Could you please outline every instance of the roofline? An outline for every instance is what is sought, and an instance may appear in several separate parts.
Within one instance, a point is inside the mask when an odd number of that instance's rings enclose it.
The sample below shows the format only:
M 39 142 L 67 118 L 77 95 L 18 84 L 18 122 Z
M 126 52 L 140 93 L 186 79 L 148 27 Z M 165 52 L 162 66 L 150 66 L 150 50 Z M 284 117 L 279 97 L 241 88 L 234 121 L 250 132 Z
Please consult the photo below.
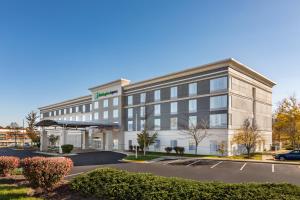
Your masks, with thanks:
M 93 90 L 99 88 L 100 88 L 103 87 L 101 88 L 108 86 L 112 84 L 118 83 L 124 81 L 128 81 L 126 82 L 130 83 L 130 80 L 122 78 L 118 79 L 113 81 L 111 81 L 107 83 L 95 86 L 88 89 L 89 90 Z
M 38 109 L 41 110 L 51 109 L 52 108 L 65 105 L 68 104 L 76 103 L 77 101 L 88 100 L 92 100 L 92 95 L 85 95 L 87 96 L 83 96 L 76 98 L 67 100 L 57 103 L 48 105 L 48 106 L 39 107 Z
M 229 58 L 221 60 L 202 65 L 194 67 L 189 68 L 184 70 L 171 73 L 165 75 L 152 78 L 141 81 L 124 86 L 124 89 L 133 89 L 133 88 L 142 86 L 147 84 L 159 82 L 163 80 L 167 80 L 186 73 L 190 73 L 197 70 L 206 71 L 213 69 L 216 69 L 227 66 L 230 67 L 231 65 L 229 64 L 235 64 L 239 66 L 244 68 L 247 71 L 258 77 L 263 81 L 264 81 L 268 82 L 272 87 L 277 84 L 271 80 L 267 78 L 263 75 L 255 71 L 246 65 L 245 65 L 233 58 Z

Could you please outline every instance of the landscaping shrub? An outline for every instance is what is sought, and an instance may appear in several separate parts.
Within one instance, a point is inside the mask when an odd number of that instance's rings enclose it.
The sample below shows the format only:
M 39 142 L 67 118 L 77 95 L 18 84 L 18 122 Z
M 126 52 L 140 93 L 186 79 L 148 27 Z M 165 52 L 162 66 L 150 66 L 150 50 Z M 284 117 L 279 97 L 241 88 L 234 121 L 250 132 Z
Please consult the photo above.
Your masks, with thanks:
M 166 147 L 165 150 L 167 153 L 171 153 L 172 149 L 172 147 Z
M 177 155 L 179 154 L 183 155 L 184 151 L 184 147 L 175 147 L 173 148 Z
M 201 182 L 176 178 L 159 177 L 151 174 L 126 172 L 121 170 L 106 168 L 101 168 L 74 178 L 71 182 L 71 188 L 87 196 L 93 196 L 102 199 L 134 200 L 138 199 L 149 200 L 155 199 L 157 200 L 172 199 L 181 200 L 179 199 L 200 200 L 230 200 L 234 199 L 243 200 L 266 200 L 270 199 L 275 200 L 293 200 L 300 199 L 300 187 L 289 184 L 273 184 L 269 183 L 265 184 L 256 184 L 252 183 L 246 184 L 228 184 L 217 182 Z
M 39 187 L 47 190 L 51 189 L 57 184 L 66 176 L 73 166 L 73 163 L 71 159 L 63 157 L 54 158 L 38 157 L 34 157 L 32 158 L 26 158 L 22 160 L 21 161 L 21 165 L 23 168 L 23 173 L 25 177 L 30 183 L 35 188 Z
M 13 170 L 15 170 L 19 165 L 20 159 L 18 157 L 8 156 L 0 156 L 0 175 L 3 176 L 9 176 Z
M 62 151 L 64 154 L 68 153 L 72 153 L 71 152 L 73 149 L 73 145 L 69 144 L 65 144 L 61 146 L 62 150 Z

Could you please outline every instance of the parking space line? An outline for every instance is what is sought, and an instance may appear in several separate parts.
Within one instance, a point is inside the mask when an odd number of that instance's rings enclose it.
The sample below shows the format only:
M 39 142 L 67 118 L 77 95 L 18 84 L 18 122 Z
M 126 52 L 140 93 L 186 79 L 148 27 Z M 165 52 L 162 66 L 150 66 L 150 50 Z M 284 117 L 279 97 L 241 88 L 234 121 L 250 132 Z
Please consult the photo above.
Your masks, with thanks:
M 175 159 L 177 160 L 173 160 L 169 162 L 163 164 L 163 165 L 167 165 L 173 163 L 174 163 L 180 160 L 181 159 Z
M 210 167 L 213 168 L 222 163 L 224 161 L 221 161 L 217 163 L 214 165 Z
M 272 165 L 272 173 L 276 172 L 275 171 L 275 168 L 273 163 Z
M 242 171 L 246 165 L 248 163 L 244 163 L 244 164 L 240 169 L 240 171 Z
M 197 160 L 185 166 L 187 167 L 197 163 L 201 161 L 200 159 L 198 160 Z

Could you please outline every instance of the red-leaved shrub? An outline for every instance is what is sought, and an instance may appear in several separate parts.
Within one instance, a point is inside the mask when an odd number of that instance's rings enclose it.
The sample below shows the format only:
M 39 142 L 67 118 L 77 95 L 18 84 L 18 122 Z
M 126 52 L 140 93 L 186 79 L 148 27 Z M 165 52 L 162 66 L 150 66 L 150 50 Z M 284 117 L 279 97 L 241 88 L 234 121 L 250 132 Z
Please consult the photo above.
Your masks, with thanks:
M 73 163 L 71 159 L 63 157 L 54 158 L 38 157 L 35 157 L 31 158 L 26 158 L 22 160 L 21 161 L 21 165 L 23 168 L 23 174 L 33 187 L 37 188 L 38 187 L 48 190 L 50 190 L 57 184 L 66 176 L 73 166 Z
M 17 157 L 11 156 L 0 156 L 0 175 L 3 176 L 9 176 L 11 171 L 15 169 L 19 166 L 19 161 L 21 160 Z

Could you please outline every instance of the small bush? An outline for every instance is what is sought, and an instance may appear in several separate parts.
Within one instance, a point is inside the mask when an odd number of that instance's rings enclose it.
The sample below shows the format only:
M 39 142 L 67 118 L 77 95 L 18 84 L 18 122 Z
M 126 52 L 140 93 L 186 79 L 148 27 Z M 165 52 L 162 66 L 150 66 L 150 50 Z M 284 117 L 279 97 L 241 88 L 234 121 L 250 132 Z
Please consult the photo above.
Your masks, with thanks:
M 69 172 L 73 166 L 73 163 L 71 159 L 63 157 L 54 158 L 38 157 L 34 157 L 32 158 L 26 158 L 22 160 L 21 161 L 21 165 L 23 168 L 23 173 L 25 177 L 30 183 L 34 188 L 40 187 L 41 188 L 50 190 L 64 178 Z
M 61 146 L 63 154 L 71 153 L 71 152 L 73 149 L 73 145 L 69 144 L 66 144 Z
M 172 149 L 172 147 L 166 147 L 165 150 L 168 154 L 171 153 Z
M 14 171 L 19 165 L 20 159 L 18 157 L 8 156 L 0 156 L 0 175 L 3 176 L 9 176 L 13 170 Z
M 129 145 L 129 151 L 133 151 L 134 148 L 133 145 Z
M 71 188 L 87 196 L 94 196 L 99 199 L 137 200 L 135 199 L 152 200 L 154 199 L 159 200 L 169 199 L 184 200 L 188 199 L 195 200 L 199 199 L 208 200 L 230 200 L 234 199 L 245 200 L 265 200 L 269 199 L 276 200 L 293 200 L 300 199 L 300 187 L 295 185 L 287 184 L 274 184 L 270 183 L 262 184 L 249 183 L 237 184 L 230 184 L 218 182 L 201 182 L 177 178 L 172 178 L 162 177 L 144 173 L 133 173 L 115 169 L 105 168 L 100 168 L 86 174 L 84 174 L 74 178 L 71 182 Z
M 177 154 L 183 155 L 184 151 L 184 147 L 175 147 L 173 148 L 177 155 L 179 155 Z

